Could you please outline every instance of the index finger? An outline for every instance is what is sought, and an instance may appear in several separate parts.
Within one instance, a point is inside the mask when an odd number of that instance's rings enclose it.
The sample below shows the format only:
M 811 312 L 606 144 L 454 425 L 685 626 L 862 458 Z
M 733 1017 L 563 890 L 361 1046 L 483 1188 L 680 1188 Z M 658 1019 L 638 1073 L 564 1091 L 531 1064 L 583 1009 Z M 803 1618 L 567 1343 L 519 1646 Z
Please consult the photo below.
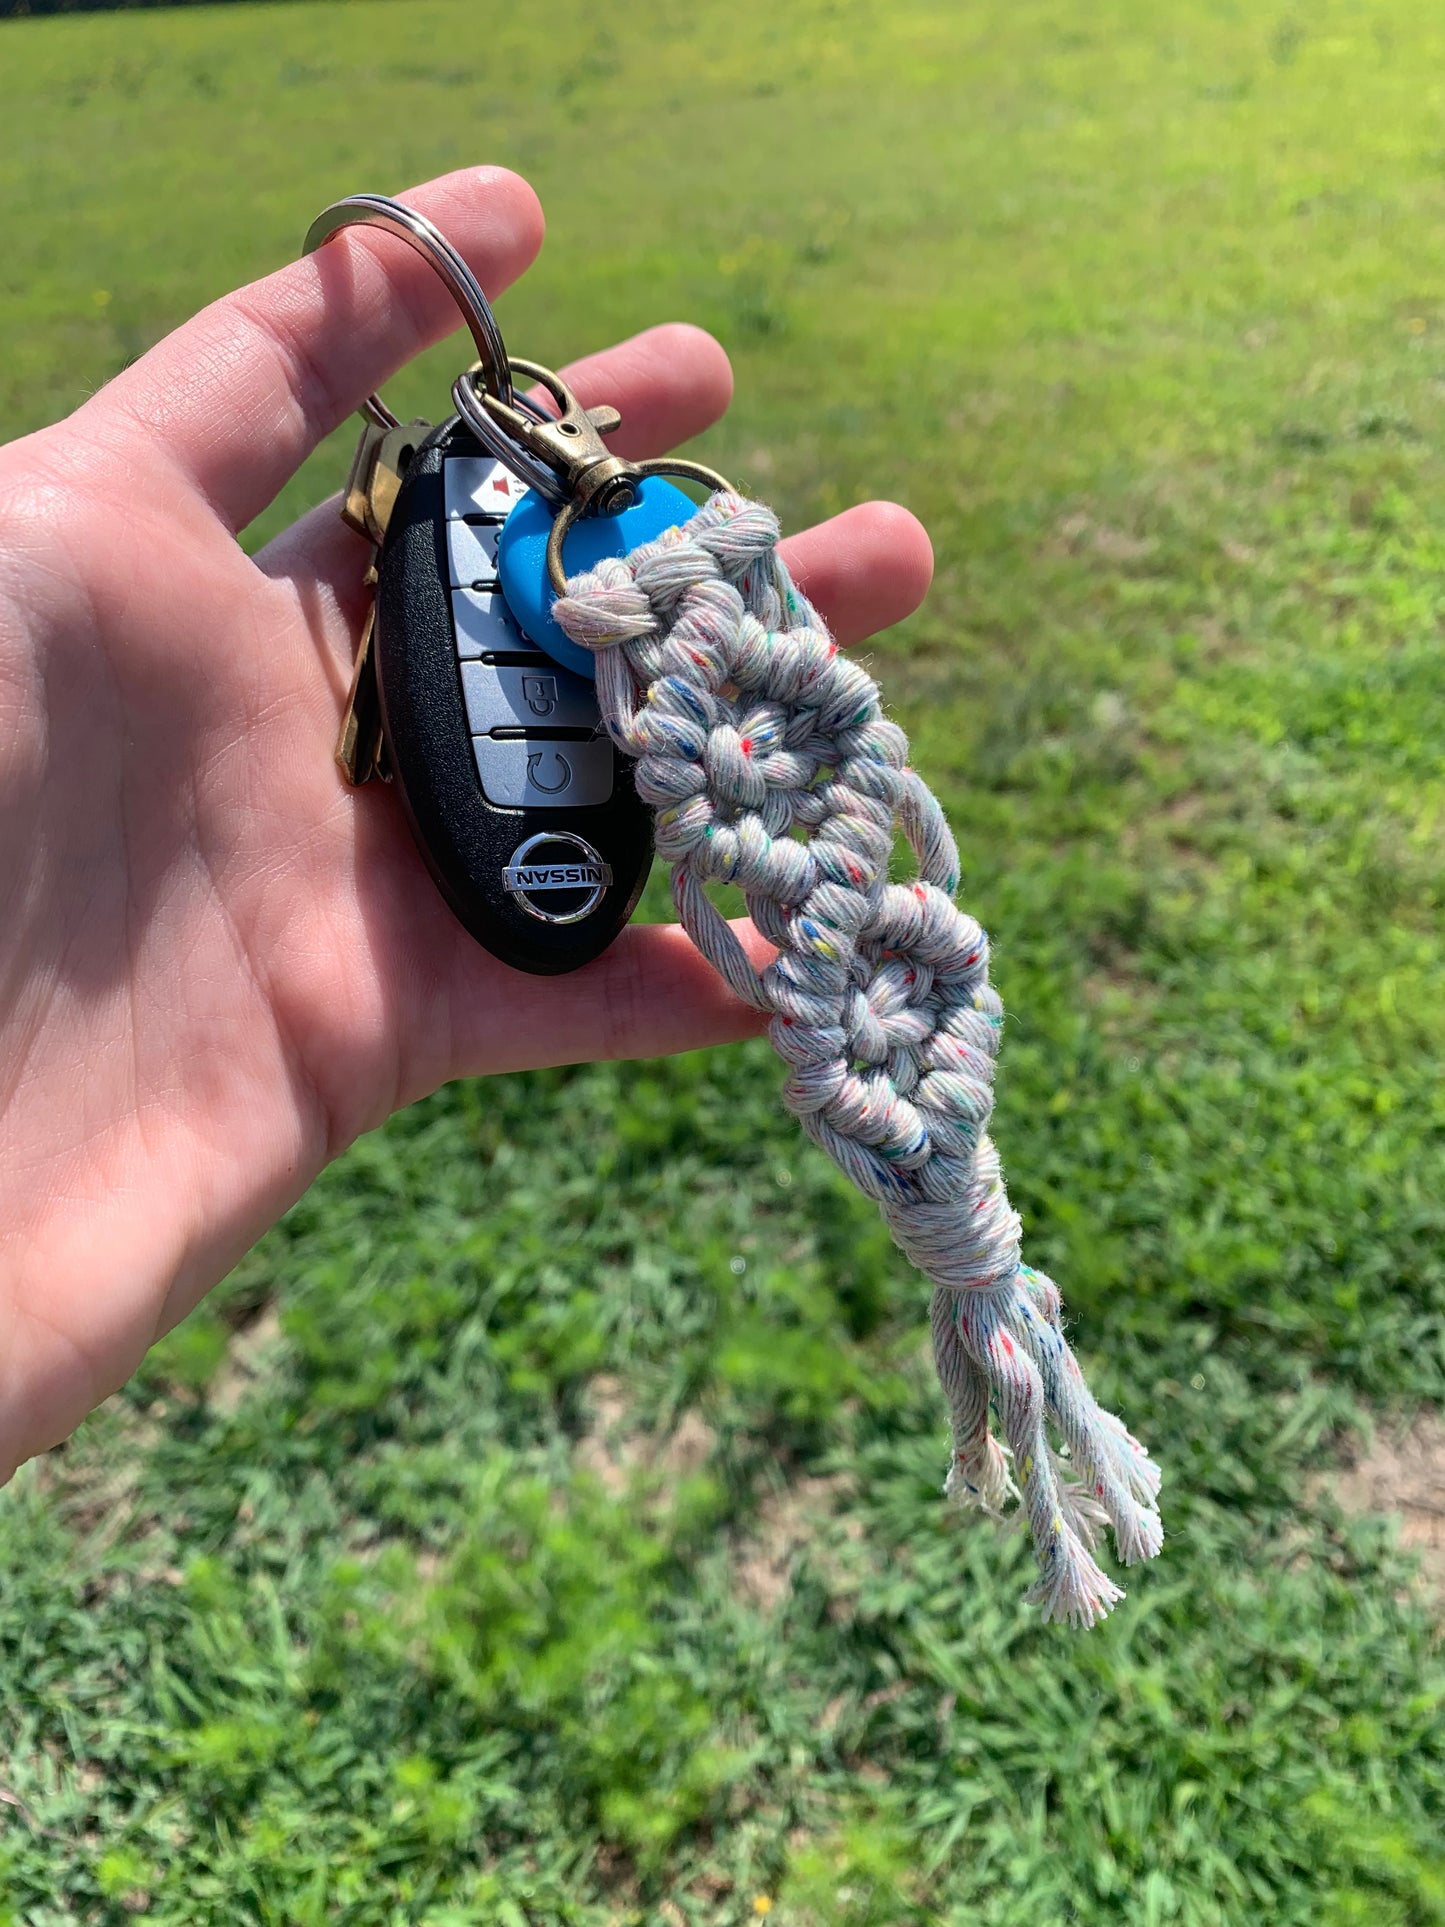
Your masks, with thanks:
M 123 441 L 139 432 L 152 451 L 157 444 L 233 532 L 247 524 L 272 500 L 312 448 L 405 362 L 455 329 L 461 317 L 441 281 L 406 243 L 358 227 L 340 234 L 319 250 L 211 304 L 110 382 L 80 412 L 114 423 Z M 480 167 L 452 173 L 399 197 L 428 216 L 470 263 L 490 297 L 523 273 L 541 246 L 544 224 L 539 201 L 524 179 L 504 168 Z

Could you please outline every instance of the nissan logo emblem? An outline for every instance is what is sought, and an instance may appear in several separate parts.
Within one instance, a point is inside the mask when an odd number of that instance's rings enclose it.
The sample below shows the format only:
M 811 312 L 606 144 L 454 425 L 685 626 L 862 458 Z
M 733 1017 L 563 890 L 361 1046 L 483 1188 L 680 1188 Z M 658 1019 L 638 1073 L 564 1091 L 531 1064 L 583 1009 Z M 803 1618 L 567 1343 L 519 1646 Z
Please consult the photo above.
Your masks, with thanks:
M 549 831 L 531 836 L 517 847 L 503 871 L 503 886 L 523 910 L 539 920 L 558 925 L 578 923 L 594 912 L 614 880 L 610 867 L 586 840 L 571 832 Z M 580 903 L 570 902 L 567 908 L 552 908 L 533 899 L 559 893 L 573 900 L 583 892 Z

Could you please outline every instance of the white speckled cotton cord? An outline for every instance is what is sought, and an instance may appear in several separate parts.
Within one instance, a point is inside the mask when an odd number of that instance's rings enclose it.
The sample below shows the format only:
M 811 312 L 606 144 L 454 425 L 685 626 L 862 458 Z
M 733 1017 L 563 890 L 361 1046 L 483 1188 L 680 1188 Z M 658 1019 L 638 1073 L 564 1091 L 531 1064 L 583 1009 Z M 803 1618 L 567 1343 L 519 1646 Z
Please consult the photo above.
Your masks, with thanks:
M 1030 1594 L 1050 1619 L 1093 1625 L 1122 1595 L 1091 1555 L 1100 1524 L 1108 1520 L 1125 1564 L 1152 1557 L 1162 1545 L 1157 1468 L 1122 1424 L 1094 1401 L 1060 1329 L 1060 1296 L 1051 1281 L 1020 1262 L 1020 1231 L 987 1130 L 1003 1009 L 988 980 L 988 942 L 980 926 L 953 904 L 959 865 L 952 835 L 934 796 L 908 764 L 905 734 L 883 715 L 874 681 L 838 651 L 817 614 L 796 591 L 777 556 L 778 522 L 765 506 L 718 493 L 683 527 L 572 580 L 553 612 L 569 638 L 595 652 L 600 709 L 615 740 L 635 761 L 638 790 L 655 809 L 657 850 L 672 866 L 673 893 L 685 929 L 738 995 L 771 1015 L 770 1039 L 790 1069 L 783 1099 L 810 1135 L 880 1207 L 899 1246 L 934 1283 L 930 1318 L 939 1376 L 950 1403 L 954 1450 L 945 1490 L 952 1499 L 996 1512 L 1020 1485 L 1041 1574 Z M 759 974 L 706 893 L 708 882 L 735 882 L 778 958 Z M 917 855 L 917 881 L 889 883 L 889 858 L 899 828 Z M 992 1404 L 1009 1453 L 989 1429 Z

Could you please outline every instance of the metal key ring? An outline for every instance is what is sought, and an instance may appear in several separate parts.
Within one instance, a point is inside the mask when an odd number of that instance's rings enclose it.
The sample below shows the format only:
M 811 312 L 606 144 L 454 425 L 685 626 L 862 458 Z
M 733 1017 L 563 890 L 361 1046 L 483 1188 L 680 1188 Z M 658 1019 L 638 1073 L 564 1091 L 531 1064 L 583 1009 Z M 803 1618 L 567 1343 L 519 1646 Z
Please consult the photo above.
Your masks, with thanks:
M 479 352 L 481 370 L 491 391 L 509 407 L 514 400 L 510 368 L 503 338 L 482 286 L 458 252 L 425 216 L 387 196 L 357 193 L 327 207 L 310 225 L 303 246 L 303 255 L 315 251 L 336 233 L 351 226 L 371 226 L 406 242 L 429 263 L 456 301 Z M 388 430 L 400 426 L 399 419 L 374 392 L 364 402 L 361 412 L 376 425 Z

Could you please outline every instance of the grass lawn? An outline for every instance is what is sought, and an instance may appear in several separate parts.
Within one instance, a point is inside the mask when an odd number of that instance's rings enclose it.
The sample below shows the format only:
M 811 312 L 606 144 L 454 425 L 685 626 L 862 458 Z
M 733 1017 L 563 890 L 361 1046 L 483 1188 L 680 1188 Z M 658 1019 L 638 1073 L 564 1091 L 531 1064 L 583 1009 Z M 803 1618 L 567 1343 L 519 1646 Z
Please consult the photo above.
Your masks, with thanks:
M 512 9 L 367 2 L 22 21 L 1 27 L 0 419 L 16 434 L 55 417 L 206 298 L 285 259 L 326 200 L 489 158 L 529 173 L 551 214 L 544 260 L 500 310 L 514 349 L 553 362 L 670 315 L 713 326 L 737 361 L 738 405 L 698 451 L 802 522 L 873 494 L 896 495 L 930 523 L 941 564 L 928 607 L 870 655 L 960 835 L 966 904 L 989 926 L 1009 1017 L 995 1126 L 1033 1258 L 1059 1280 L 1095 1384 L 1164 1461 L 1167 1550 L 1095 1634 L 1043 1628 L 1024 1606 L 1025 1543 L 944 1512 L 945 1419 L 923 1343 L 926 1293 L 863 1204 L 784 1119 L 766 1047 L 453 1086 L 352 1150 L 69 1447 L 26 1469 L 0 1503 L 0 1917 L 17 1922 L 344 1923 L 348 1927 L 660 1924 L 1401 1927 L 1445 1921 L 1445 1664 L 1438 1615 L 1383 1520 L 1344 1518 L 1323 1473 L 1365 1415 L 1439 1400 L 1445 1388 L 1442 567 L 1445 555 L 1445 18 L 1436 1 L 946 0 Z M 256 536 L 340 483 L 350 432 L 309 464 Z M 440 408 L 456 345 L 394 384 L 401 412 Z

